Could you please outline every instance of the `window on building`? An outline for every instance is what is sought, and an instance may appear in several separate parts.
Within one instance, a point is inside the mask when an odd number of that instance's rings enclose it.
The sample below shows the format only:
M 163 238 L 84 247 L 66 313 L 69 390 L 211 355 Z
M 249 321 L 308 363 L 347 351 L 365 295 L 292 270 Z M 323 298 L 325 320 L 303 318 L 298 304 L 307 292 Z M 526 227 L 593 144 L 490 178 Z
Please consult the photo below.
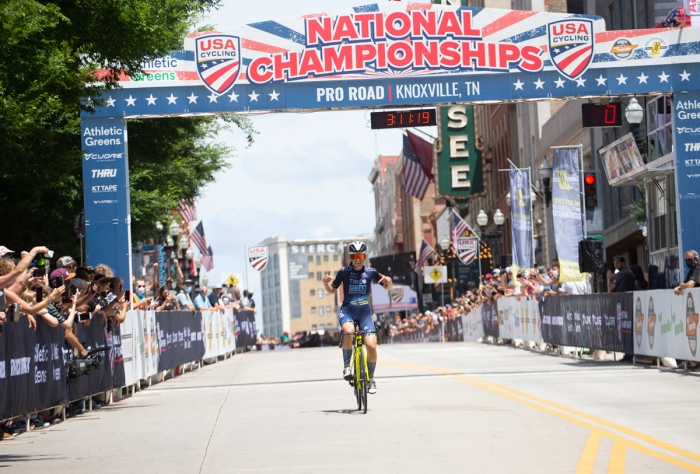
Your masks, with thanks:
M 321 257 L 320 255 L 316 255 L 316 264 L 319 265 L 320 265 L 321 261 Z
M 316 279 L 319 281 L 323 280 L 322 279 L 322 272 L 316 272 Z
M 333 261 L 338 261 L 339 257 L 336 253 L 334 256 L 333 254 Z
M 318 312 L 319 316 L 323 316 L 325 314 L 324 312 L 324 308 L 323 306 L 319 306 L 318 308 Z
M 334 327 L 334 324 L 332 323 L 327 323 L 326 326 L 327 329 L 330 329 Z
M 308 257 L 308 261 L 311 262 L 312 262 L 314 257 L 312 256 L 314 255 L 309 255 Z
M 311 326 L 311 330 L 313 331 L 317 331 L 317 324 L 316 326 L 315 324 Z
M 323 289 L 319 289 L 317 293 L 319 299 L 322 299 L 324 296 L 324 291 Z
M 280 303 L 281 297 L 280 291 L 278 289 L 276 292 L 276 302 L 279 303 Z
M 273 257 L 273 263 L 274 269 L 278 269 L 279 267 L 279 258 L 278 254 L 275 254 Z
M 274 278 L 272 274 L 268 275 L 268 287 L 272 287 L 273 285 L 273 278 Z
M 323 261 L 325 262 L 329 261 L 329 257 L 328 255 L 324 255 L 323 257 Z
M 319 327 L 320 330 L 324 330 L 325 328 L 324 324 L 320 324 Z
M 316 313 L 316 307 L 314 306 L 313 305 L 310 309 L 311 313 Z
M 312 289 L 310 291 L 310 295 L 313 296 L 315 296 L 316 290 Z
M 279 286 L 280 282 L 279 277 L 280 279 L 280 276 L 278 272 L 276 275 L 275 273 L 275 285 L 278 286 Z
M 263 290 L 267 289 L 266 288 L 266 280 L 263 276 L 263 278 L 261 278 L 261 285 Z
M 331 313 L 332 311 L 332 307 L 330 306 L 326 306 L 326 312 Z

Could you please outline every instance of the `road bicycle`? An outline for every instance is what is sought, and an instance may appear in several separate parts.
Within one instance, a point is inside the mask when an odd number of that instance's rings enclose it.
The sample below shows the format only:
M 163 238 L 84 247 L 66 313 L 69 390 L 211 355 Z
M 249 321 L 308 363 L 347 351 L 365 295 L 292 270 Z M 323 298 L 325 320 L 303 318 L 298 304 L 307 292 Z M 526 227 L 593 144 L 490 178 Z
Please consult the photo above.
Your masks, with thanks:
M 352 334 L 343 333 L 343 336 L 353 336 L 353 342 L 352 373 L 352 378 L 349 382 L 350 386 L 353 387 L 357 403 L 358 410 L 362 410 L 365 415 L 368 408 L 367 404 L 369 384 L 370 382 L 367 361 L 367 352 L 364 343 L 364 337 L 377 334 L 375 331 L 365 332 L 360 331 L 357 322 L 355 322 L 355 332 Z M 343 339 L 341 336 L 341 348 Z

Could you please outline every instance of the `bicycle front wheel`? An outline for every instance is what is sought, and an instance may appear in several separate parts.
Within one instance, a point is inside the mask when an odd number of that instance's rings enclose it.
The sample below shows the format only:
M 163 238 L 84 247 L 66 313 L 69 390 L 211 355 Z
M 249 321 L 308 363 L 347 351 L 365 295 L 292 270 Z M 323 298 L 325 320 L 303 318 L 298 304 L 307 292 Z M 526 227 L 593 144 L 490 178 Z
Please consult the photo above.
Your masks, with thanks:
M 359 389 L 362 405 L 363 413 L 366 414 L 368 409 L 367 405 L 368 385 L 368 379 L 366 371 L 366 366 L 365 351 L 363 346 L 360 351 L 360 377 L 361 383 Z
M 353 369 L 353 379 L 354 391 L 357 403 L 357 409 L 360 410 L 362 409 L 362 398 L 360 389 L 361 385 L 360 384 L 359 377 L 360 372 L 359 370 L 357 357 L 354 357 L 355 361 L 355 365 Z

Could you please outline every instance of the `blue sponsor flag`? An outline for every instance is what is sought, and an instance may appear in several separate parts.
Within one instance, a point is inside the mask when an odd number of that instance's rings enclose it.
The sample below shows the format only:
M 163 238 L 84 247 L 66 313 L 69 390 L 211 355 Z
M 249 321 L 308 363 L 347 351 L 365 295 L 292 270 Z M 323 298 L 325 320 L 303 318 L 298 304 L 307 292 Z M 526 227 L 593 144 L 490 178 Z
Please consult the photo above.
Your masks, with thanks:
M 532 268 L 534 264 L 533 231 L 532 218 L 532 210 L 530 190 L 530 170 L 520 170 L 511 165 L 510 176 L 510 195 L 512 247 L 512 267 L 516 267 L 514 273 L 524 268 Z
M 560 270 L 559 281 L 585 281 L 585 274 L 580 273 L 578 261 L 579 260 L 578 245 L 583 238 L 582 225 L 580 183 L 579 147 L 571 148 L 557 148 L 554 153 L 552 201 L 553 223 L 556 248 L 559 260 Z

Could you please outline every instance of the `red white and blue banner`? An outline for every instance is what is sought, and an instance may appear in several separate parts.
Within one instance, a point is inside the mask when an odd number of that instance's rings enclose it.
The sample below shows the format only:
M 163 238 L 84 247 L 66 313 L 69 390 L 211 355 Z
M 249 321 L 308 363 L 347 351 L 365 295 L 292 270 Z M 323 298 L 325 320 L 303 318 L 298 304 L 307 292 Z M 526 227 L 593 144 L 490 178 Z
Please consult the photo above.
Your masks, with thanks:
M 511 165 L 511 171 L 509 171 L 510 191 L 510 207 L 512 246 L 512 255 L 513 263 L 512 267 L 516 267 L 515 271 L 525 268 L 532 268 L 534 265 L 534 254 L 532 208 L 530 189 L 530 170 L 518 170 Z
M 248 247 L 248 258 L 251 265 L 254 269 L 258 271 L 262 271 L 266 267 L 268 260 L 268 250 L 267 246 L 260 246 L 256 247 Z

